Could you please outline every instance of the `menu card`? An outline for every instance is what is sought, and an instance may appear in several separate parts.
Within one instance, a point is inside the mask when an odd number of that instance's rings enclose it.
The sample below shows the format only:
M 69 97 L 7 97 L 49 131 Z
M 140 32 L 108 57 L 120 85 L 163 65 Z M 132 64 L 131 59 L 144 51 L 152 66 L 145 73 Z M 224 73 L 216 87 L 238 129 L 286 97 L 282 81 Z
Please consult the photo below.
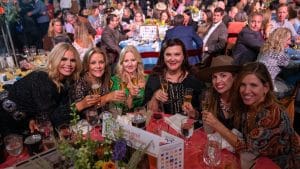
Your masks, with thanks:
M 177 114 L 173 115 L 169 117 L 164 117 L 164 121 L 175 130 L 179 133 L 181 132 L 181 122 L 183 119 L 187 119 L 187 116 L 185 116 L 180 114 Z

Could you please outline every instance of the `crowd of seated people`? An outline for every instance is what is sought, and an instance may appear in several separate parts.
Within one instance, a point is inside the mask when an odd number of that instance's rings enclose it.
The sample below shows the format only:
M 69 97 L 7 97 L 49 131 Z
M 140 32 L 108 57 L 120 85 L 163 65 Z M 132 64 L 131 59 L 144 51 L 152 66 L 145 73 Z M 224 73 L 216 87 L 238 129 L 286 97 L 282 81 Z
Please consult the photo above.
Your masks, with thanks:
M 288 17 L 289 13 L 300 11 L 300 1 L 273 1 L 269 3 L 254 0 L 252 4 L 245 0 L 233 1 L 204 1 L 200 2 L 180 0 L 153 2 L 158 4 L 155 15 L 149 10 L 145 10 L 135 1 L 117 1 L 113 7 L 101 2 L 93 5 L 81 6 L 83 13 L 72 13 L 71 7 L 62 6 L 49 22 L 48 35 L 44 31 L 46 21 L 41 21 L 40 17 L 45 18 L 45 11 L 41 12 L 39 17 L 33 18 L 43 33 L 43 47 L 49 52 L 47 66 L 43 69 L 28 67 L 33 72 L 11 85 L 6 85 L 0 95 L 0 132 L 4 135 L 11 133 L 27 134 L 34 131 L 36 117 L 45 112 L 55 127 L 70 121 L 70 110 L 76 110 L 84 120 L 87 111 L 95 110 L 100 114 L 105 110 L 123 114 L 134 111 L 136 107 L 145 106 L 154 112 L 161 111 L 167 114 L 182 114 L 208 125 L 234 147 L 237 153 L 248 152 L 256 156 L 266 156 L 282 168 L 300 168 L 300 145 L 299 140 L 300 126 L 299 113 L 300 91 L 296 85 L 299 81 L 300 60 L 299 16 Z M 128 39 L 134 40 L 139 34 L 139 27 L 154 19 L 158 21 L 149 23 L 167 27 L 165 38 L 160 41 L 159 57 L 150 75 L 144 73 L 143 59 L 137 46 L 129 45 L 122 47 L 118 43 Z M 295 95 L 294 119 L 290 119 L 279 99 Z M 189 62 L 188 49 L 202 49 L 202 59 L 195 62 Z M 190 103 L 184 101 L 184 93 L 191 89 L 193 98 Z M 207 108 L 202 107 L 201 100 L 205 93 L 210 103 Z M 28 10 L 27 17 L 34 16 L 37 5 L 32 10 Z M 197 21 L 193 16 L 197 10 L 200 17 Z M 232 133 L 233 128 L 241 134 Z M 93 90 L 98 85 L 98 94 Z M 230 46 L 231 52 L 225 52 Z M 288 52 L 293 49 L 293 56 Z M 166 4 L 161 9 L 161 3 Z M 188 6 L 193 5 L 193 10 Z

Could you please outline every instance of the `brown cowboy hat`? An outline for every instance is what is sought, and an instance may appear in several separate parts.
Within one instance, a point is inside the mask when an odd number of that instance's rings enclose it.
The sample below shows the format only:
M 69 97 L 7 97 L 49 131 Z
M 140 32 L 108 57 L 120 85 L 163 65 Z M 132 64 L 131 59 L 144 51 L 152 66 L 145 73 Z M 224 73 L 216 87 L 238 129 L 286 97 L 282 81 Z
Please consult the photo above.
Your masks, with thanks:
M 208 67 L 204 68 L 199 71 L 199 76 L 198 74 L 199 79 L 200 79 L 206 82 L 211 82 L 211 78 L 213 73 L 220 72 L 234 72 L 234 73 L 239 71 L 241 67 L 241 66 L 233 64 L 233 58 L 229 56 L 221 55 L 220 56 L 214 57 L 213 58 L 210 67 Z

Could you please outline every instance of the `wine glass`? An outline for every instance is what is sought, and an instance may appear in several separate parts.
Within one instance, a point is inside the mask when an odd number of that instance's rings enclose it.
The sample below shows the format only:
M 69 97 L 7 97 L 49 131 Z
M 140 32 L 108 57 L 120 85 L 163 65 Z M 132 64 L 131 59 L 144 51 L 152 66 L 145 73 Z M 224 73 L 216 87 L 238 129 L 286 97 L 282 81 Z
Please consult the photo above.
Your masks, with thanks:
M 44 140 L 50 139 L 51 136 L 53 136 L 53 127 L 49 117 L 46 112 L 43 112 L 39 114 L 36 119 L 37 119 L 37 123 L 40 134 L 41 132 L 42 138 Z
M 126 81 L 122 81 L 120 84 L 120 90 L 124 91 L 125 92 L 126 92 L 127 86 L 127 82 Z M 126 101 L 127 100 L 124 100 L 124 105 Z
M 100 95 L 100 92 L 101 84 L 95 83 L 97 84 L 92 84 L 91 89 L 92 89 L 91 94 L 92 95 Z
M 63 124 L 58 127 L 59 135 L 60 139 L 65 140 L 66 140 L 70 141 L 72 138 L 72 134 L 71 129 L 69 125 L 70 124 Z
M 202 112 L 207 111 L 208 111 L 209 105 L 209 100 L 210 96 L 208 91 L 204 91 L 202 94 L 201 99 L 201 104 Z M 209 134 L 209 133 L 213 133 L 213 129 L 208 125 L 205 122 L 204 124 L 203 116 L 202 114 L 202 119 L 204 131 Z
M 33 57 L 37 55 L 37 50 L 36 46 L 32 45 L 31 47 L 30 45 L 30 50 L 29 48 L 31 56 L 33 56 Z
M 100 127 L 99 121 L 99 117 L 98 113 L 96 109 L 91 109 L 87 111 L 86 114 L 86 119 L 88 123 L 92 126 L 92 131 L 95 131 L 91 134 L 95 135 L 96 134 L 95 132 L 97 127 Z
M 168 81 L 162 77 L 160 79 L 161 87 L 162 91 L 166 93 L 168 93 Z
M 181 120 L 181 125 L 180 123 L 181 130 L 181 134 L 184 138 L 185 145 L 187 146 L 191 145 L 190 141 L 189 140 L 193 134 L 194 128 L 194 120 L 189 118 L 185 118 Z
M 133 85 L 138 87 L 139 89 L 138 95 L 136 97 L 140 98 L 141 97 L 142 97 L 140 92 L 139 83 L 138 85 L 139 81 L 138 83 L 138 77 L 133 77 L 131 80 L 131 81 Z
M 215 133 L 217 134 L 210 135 L 210 137 L 208 137 L 208 142 L 206 143 L 203 155 L 203 159 L 204 163 L 210 167 L 214 167 L 218 166 L 221 162 L 221 153 L 222 139 L 220 135 L 221 134 Z
M 191 88 L 186 88 L 184 92 L 184 95 L 183 104 L 190 104 L 192 100 L 193 94 L 193 89 Z M 187 114 L 185 111 L 184 114 Z
M 127 83 L 124 81 L 123 80 L 120 84 L 120 90 L 121 90 L 125 91 L 127 87 Z
M 23 149 L 23 137 L 20 135 L 15 134 L 11 134 L 9 135 L 4 138 L 4 142 L 6 150 L 9 155 L 17 157 L 18 156 L 22 153 Z

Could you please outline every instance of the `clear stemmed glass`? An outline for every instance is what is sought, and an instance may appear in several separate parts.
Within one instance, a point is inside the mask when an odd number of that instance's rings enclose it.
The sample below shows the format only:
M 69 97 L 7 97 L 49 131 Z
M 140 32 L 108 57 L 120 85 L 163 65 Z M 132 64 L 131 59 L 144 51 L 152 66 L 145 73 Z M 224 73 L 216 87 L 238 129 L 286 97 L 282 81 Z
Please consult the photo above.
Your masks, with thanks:
M 92 84 L 91 89 L 91 93 L 89 93 L 93 96 L 99 97 L 98 96 L 100 97 L 101 95 L 101 84 L 99 83 L 94 83 L 96 84 Z M 96 105 L 95 106 L 96 109 L 100 107 L 101 106 L 99 103 Z
M 222 140 L 221 136 L 217 133 L 218 134 L 214 134 L 209 137 L 208 138 L 208 142 L 206 143 L 203 155 L 203 159 L 204 163 L 210 167 L 217 167 L 221 162 L 221 152 Z
M 9 155 L 17 157 L 22 153 L 23 149 L 23 137 L 20 135 L 15 134 L 11 134 L 9 135 L 4 138 L 4 142 L 6 150 L 7 151 Z
M 187 104 L 191 103 L 193 95 L 193 89 L 191 88 L 186 88 L 184 92 L 184 95 L 183 104 Z M 186 113 L 184 112 L 184 114 L 188 114 Z
M 86 114 L 86 119 L 88 123 L 92 126 L 92 131 L 95 131 L 90 134 L 94 135 L 98 133 L 95 133 L 97 127 L 100 127 L 99 120 L 100 120 L 97 110 L 92 109 L 92 110 L 87 111 Z
M 204 91 L 201 96 L 201 104 L 202 112 L 207 111 L 208 111 L 209 105 L 209 97 L 210 99 L 209 93 L 208 91 Z M 209 134 L 209 133 L 213 133 L 213 129 L 208 125 L 205 123 L 204 122 L 202 118 L 204 131 Z M 203 118 L 203 116 L 201 117 Z
M 101 84 L 96 83 L 92 85 L 91 88 L 92 89 L 91 94 L 94 95 L 100 95 Z
M 166 93 L 168 93 L 168 81 L 162 77 L 160 79 L 161 87 L 162 91 Z
M 180 124 L 181 130 L 181 134 L 184 138 L 185 146 L 187 146 L 187 147 L 191 145 L 190 140 L 188 140 L 192 137 L 194 129 L 194 121 L 193 119 L 185 118 L 181 120 L 181 126 Z
M 132 84 L 135 86 L 139 87 L 139 86 L 138 82 L 139 83 L 138 81 L 138 77 L 133 77 L 131 80 Z M 139 90 L 137 97 L 139 98 L 142 97 L 140 93 L 140 87 Z
M 168 94 L 169 84 L 169 83 L 164 77 L 160 77 L 160 81 L 161 89 L 163 92 Z M 164 104 L 163 106 L 164 103 L 167 104 L 168 102 L 167 100 L 166 102 L 162 103 L 160 103 L 161 109 L 164 113 L 165 112 L 164 109 Z

